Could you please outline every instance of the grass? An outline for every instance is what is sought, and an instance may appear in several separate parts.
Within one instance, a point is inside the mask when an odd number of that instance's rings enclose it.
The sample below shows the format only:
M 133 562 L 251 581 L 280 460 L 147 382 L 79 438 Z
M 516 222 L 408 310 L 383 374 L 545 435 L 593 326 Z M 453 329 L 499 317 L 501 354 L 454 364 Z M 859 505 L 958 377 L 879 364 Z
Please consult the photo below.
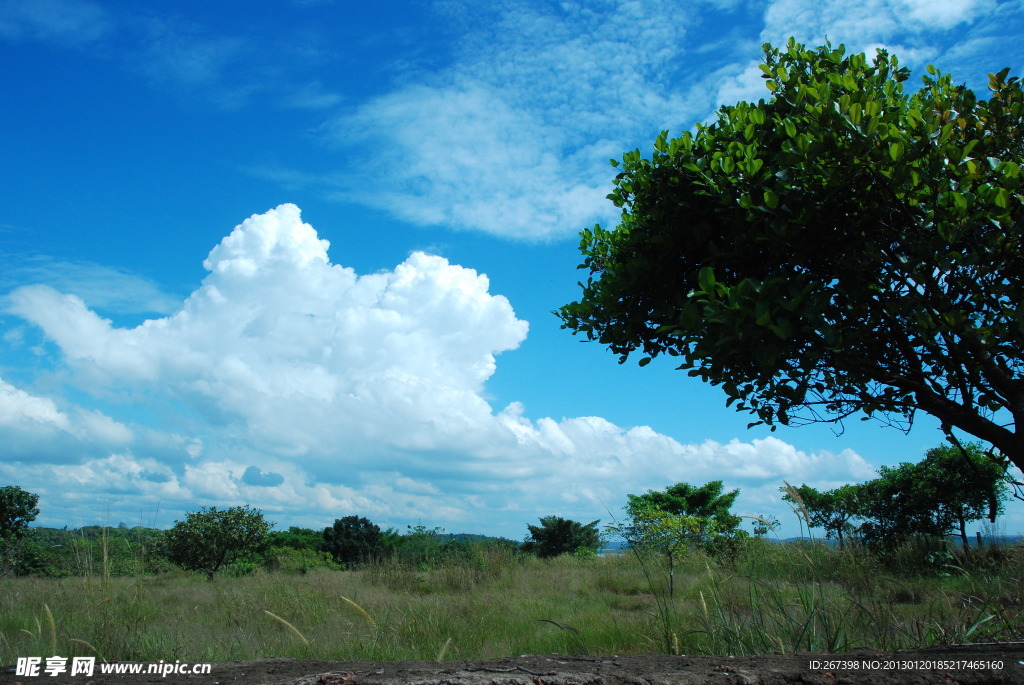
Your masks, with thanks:
M 862 646 L 888 650 L 972 641 L 1024 639 L 1024 548 L 1005 550 L 999 563 L 981 564 L 969 572 L 951 563 L 945 576 L 893 572 L 856 548 L 753 543 L 728 565 L 693 553 L 676 566 L 676 598 L 667 601 L 658 559 L 621 555 L 590 559 L 561 558 L 547 561 L 498 553 L 423 570 L 385 561 L 359 571 L 259 572 L 250 576 L 207 580 L 199 575 L 176 573 L 145 577 L 9 578 L 0 579 L 0 663 L 12 664 L 18 656 L 90 656 L 123 661 L 216 661 L 278 656 L 340 660 L 435 660 L 498 657 L 526 653 L 613 654 L 657 652 L 735 654 L 797 651 L 838 651 Z

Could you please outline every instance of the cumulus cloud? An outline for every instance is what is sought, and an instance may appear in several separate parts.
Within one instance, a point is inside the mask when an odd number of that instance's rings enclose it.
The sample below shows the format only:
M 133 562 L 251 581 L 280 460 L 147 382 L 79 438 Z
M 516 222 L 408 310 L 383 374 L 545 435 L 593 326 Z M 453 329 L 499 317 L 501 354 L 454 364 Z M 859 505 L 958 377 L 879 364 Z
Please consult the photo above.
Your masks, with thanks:
M 484 398 L 485 384 L 494 372 L 497 355 L 515 349 L 527 335 L 527 323 L 517 318 L 507 298 L 490 292 L 486 275 L 418 251 L 390 271 L 361 275 L 329 260 L 328 245 L 291 205 L 283 205 L 241 223 L 208 254 L 204 282 L 170 315 L 121 329 L 92 311 L 77 297 L 43 286 L 23 286 L 9 295 L 9 312 L 35 324 L 61 351 L 71 379 L 83 391 L 105 396 L 125 392 L 160 407 L 160 427 L 146 427 L 140 440 L 127 427 L 98 412 L 64 412 L 53 399 L 29 394 L 0 381 L 0 427 L 64 434 L 107 446 L 107 454 L 88 454 L 52 477 L 45 458 L 19 473 L 43 487 L 109 488 L 187 506 L 248 503 L 312 520 L 352 512 L 394 522 L 420 519 L 468 526 L 486 521 L 493 531 L 557 510 L 567 514 L 586 507 L 600 515 L 632 493 L 682 480 L 699 481 L 725 477 L 736 483 L 777 484 L 789 473 L 860 479 L 870 470 L 856 453 L 808 455 L 777 439 L 685 445 L 646 426 L 622 428 L 600 417 L 530 419 L 519 402 L 496 411 Z

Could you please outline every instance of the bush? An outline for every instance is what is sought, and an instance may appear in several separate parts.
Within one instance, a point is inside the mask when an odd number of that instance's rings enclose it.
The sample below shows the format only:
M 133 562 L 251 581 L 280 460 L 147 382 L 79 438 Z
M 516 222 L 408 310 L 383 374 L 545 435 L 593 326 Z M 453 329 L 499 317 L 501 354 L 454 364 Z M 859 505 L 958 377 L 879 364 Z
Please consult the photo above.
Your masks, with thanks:
M 266 565 L 269 570 L 290 573 L 304 573 L 316 569 L 341 570 L 342 566 L 336 563 L 328 552 L 309 549 L 295 549 L 288 547 L 279 547 L 268 551 Z

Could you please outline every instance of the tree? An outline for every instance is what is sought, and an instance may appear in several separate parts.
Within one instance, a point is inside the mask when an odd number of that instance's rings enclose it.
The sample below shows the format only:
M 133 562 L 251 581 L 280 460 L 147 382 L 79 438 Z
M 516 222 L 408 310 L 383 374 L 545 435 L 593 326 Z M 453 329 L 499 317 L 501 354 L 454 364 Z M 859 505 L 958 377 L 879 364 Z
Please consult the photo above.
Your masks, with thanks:
M 0 544 L 8 543 L 23 538 L 28 529 L 28 525 L 38 516 L 39 512 L 37 505 L 39 499 L 38 495 L 30 493 L 17 486 L 5 486 L 0 488 Z
M 637 150 L 625 154 L 610 198 L 622 211 L 621 224 L 613 232 L 597 226 L 583 231 L 580 247 L 588 274 L 581 299 L 558 310 L 564 327 L 609 347 L 622 361 L 642 351 L 641 367 L 662 354 L 674 357 L 689 374 L 724 388 L 728 403 L 771 426 L 821 421 L 838 422 L 857 413 L 909 429 L 917 410 L 937 417 L 948 436 L 956 428 L 992 444 L 1007 459 L 1024 469 L 1024 251 L 1024 175 L 1024 94 L 1017 78 L 1007 78 L 1008 69 L 990 76 L 987 102 L 930 67 L 921 91 L 904 93 L 909 71 L 880 49 L 872 61 L 827 45 L 811 50 L 790 40 L 785 50 L 766 45 L 763 71 L 771 99 L 722 107 L 716 122 L 671 140 L 663 131 L 649 160 Z
M 685 537 L 691 542 L 712 555 L 725 539 L 741 536 L 739 528 L 741 517 L 732 514 L 730 510 L 739 494 L 739 488 L 723 494 L 723 481 L 715 480 L 698 487 L 684 482 L 673 485 L 662 491 L 651 490 L 641 495 L 627 494 L 627 513 L 632 525 L 658 511 L 674 516 L 689 518 L 685 526 L 678 524 L 676 528 L 689 530 Z
M 528 524 L 529 536 L 523 546 L 524 551 L 535 553 L 542 558 L 548 558 L 566 554 L 574 554 L 583 549 L 587 549 L 596 552 L 601 546 L 600 534 L 597 528 L 599 521 L 584 524 L 552 515 L 540 518 L 540 527 Z
M 945 521 L 952 522 L 944 533 L 958 532 L 965 548 L 969 545 L 966 530 L 966 523 L 986 518 L 992 523 L 1002 513 L 1009 488 L 1004 470 L 985 455 L 980 443 L 975 442 L 960 446 L 942 445 L 927 451 L 924 460 L 918 464 L 918 487 L 927 487 L 932 495 L 931 499 Z
M 0 486 L 0 576 L 4 575 L 19 565 L 22 551 L 22 542 L 28 530 L 28 526 L 39 514 L 37 495 L 28 492 L 17 486 Z
M 216 572 L 224 566 L 258 554 L 266 542 L 272 524 L 266 521 L 260 511 L 246 505 L 222 510 L 212 507 L 188 513 L 184 521 L 177 521 L 167 533 L 165 540 L 167 555 L 170 560 L 186 569 L 205 572 L 211 581 Z
M 966 523 L 988 517 L 992 522 L 1001 512 L 1008 490 L 1002 469 L 985 456 L 977 442 L 959 448 L 945 445 L 929 450 L 920 463 L 902 463 L 894 467 L 883 466 L 879 470 L 879 477 L 861 486 L 860 515 L 867 520 L 861 528 L 867 541 L 892 546 L 914 536 L 944 537 L 956 531 L 967 548 Z
M 638 553 L 642 550 L 652 550 L 663 555 L 667 563 L 668 583 L 668 598 L 674 597 L 674 569 L 678 560 L 687 550 L 692 543 L 716 532 L 716 524 L 706 517 L 670 512 L 659 508 L 648 502 L 634 499 L 628 508 L 629 518 L 624 524 L 609 526 L 610 530 L 624 538 L 633 550 Z
M 384 535 L 379 527 L 363 517 L 352 515 L 334 521 L 333 527 L 324 528 L 323 535 L 325 549 L 332 554 L 336 562 L 352 565 L 367 561 L 382 554 L 385 540 Z
M 825 528 L 827 537 L 837 537 L 841 547 L 844 542 L 844 533 L 849 526 L 849 521 L 858 515 L 861 510 L 861 486 L 848 484 L 832 490 L 821 492 L 812 487 L 805 485 L 794 488 L 788 484 L 780 489 L 784 492 L 783 499 L 800 507 L 806 512 L 808 526 Z

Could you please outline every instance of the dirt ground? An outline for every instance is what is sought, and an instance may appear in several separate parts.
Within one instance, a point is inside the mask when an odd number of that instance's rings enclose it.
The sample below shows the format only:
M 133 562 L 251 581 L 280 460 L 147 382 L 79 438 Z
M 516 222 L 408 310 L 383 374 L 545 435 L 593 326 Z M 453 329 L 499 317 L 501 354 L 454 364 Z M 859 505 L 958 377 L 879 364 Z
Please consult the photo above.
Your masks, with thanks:
M 93 676 L 18 676 L 13 666 L 0 667 L 0 685 L 64 683 L 79 685 L 224 685 L 237 684 L 268 685 L 622 685 L 670 684 L 693 685 L 706 683 L 747 685 L 861 683 L 886 685 L 898 683 L 1024 683 L 1024 643 L 980 645 L 886 653 L 868 649 L 841 654 L 795 654 L 748 657 L 671 656 L 659 655 L 590 657 L 554 655 L 525 655 L 520 657 L 482 661 L 352 663 L 272 658 L 258 660 L 214 663 L 209 675 L 101 675 L 98 663 Z

